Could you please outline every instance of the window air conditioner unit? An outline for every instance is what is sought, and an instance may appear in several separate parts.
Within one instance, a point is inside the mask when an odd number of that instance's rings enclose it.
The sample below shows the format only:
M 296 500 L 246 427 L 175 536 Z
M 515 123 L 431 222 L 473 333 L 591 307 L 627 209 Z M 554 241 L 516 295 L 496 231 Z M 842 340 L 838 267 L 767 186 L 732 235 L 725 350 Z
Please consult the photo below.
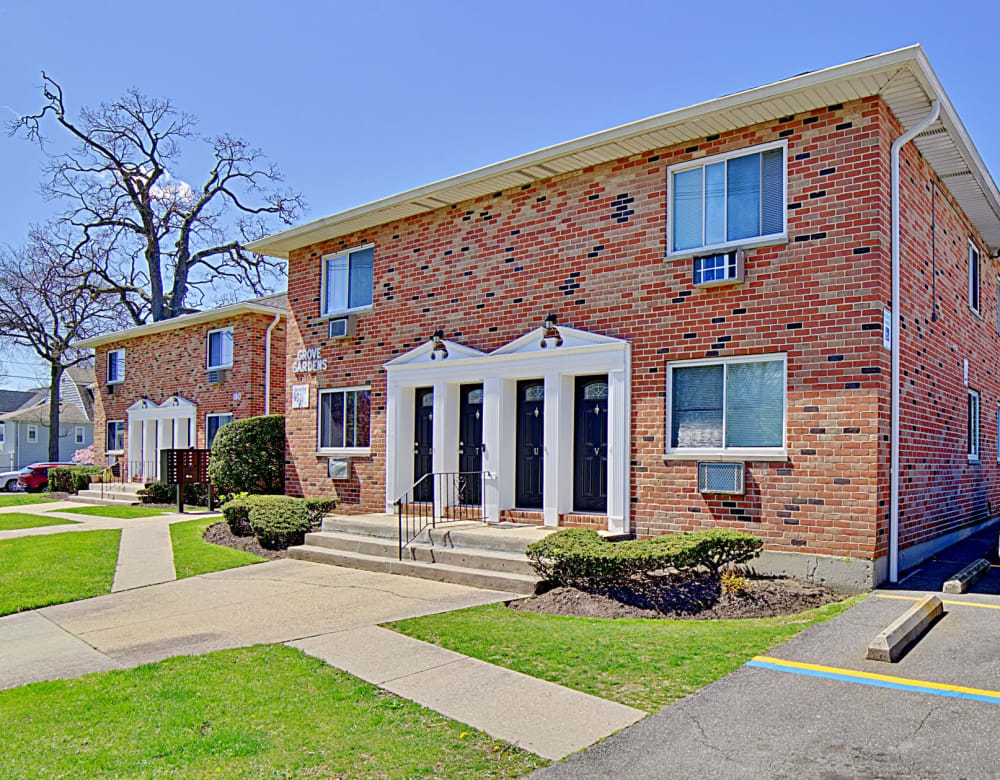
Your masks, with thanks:
M 224 369 L 211 369 L 207 371 L 207 379 L 210 384 L 218 384 L 228 379 L 228 370 Z
M 700 256 L 693 258 L 693 285 L 700 287 L 709 287 L 744 282 L 744 252 L 741 248 L 729 252 Z
M 352 316 L 341 317 L 329 320 L 328 333 L 328 338 L 343 338 L 355 336 L 355 325 L 356 317 Z
M 700 462 L 698 466 L 698 489 L 700 493 L 715 494 L 744 495 L 745 491 L 745 463 L 711 462 Z

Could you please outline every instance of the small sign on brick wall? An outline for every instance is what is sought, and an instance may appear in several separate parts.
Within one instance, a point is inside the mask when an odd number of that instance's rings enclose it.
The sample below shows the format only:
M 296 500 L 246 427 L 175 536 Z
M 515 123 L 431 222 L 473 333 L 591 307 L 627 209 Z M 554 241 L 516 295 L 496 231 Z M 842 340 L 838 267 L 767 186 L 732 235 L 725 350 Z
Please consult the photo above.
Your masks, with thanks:
M 891 350 L 892 346 L 892 315 L 890 309 L 883 309 L 883 316 L 882 330 L 883 342 L 883 348 Z
M 292 385 L 291 396 L 291 405 L 293 409 L 308 409 L 310 404 L 310 398 L 309 385 L 306 384 Z

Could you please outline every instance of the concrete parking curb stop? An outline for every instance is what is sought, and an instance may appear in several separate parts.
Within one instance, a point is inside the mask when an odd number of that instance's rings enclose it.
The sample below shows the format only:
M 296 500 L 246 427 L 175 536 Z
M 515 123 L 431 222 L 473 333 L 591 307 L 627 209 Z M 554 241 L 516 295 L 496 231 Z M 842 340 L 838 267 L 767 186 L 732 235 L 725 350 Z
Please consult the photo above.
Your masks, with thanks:
M 919 639 L 944 612 L 941 599 L 932 595 L 922 599 L 909 608 L 873 639 L 867 650 L 866 659 L 894 663 Z
M 959 594 L 966 593 L 970 587 L 984 577 L 990 571 L 990 563 L 985 559 L 979 558 L 966 566 L 947 580 L 943 585 L 942 592 L 950 594 Z

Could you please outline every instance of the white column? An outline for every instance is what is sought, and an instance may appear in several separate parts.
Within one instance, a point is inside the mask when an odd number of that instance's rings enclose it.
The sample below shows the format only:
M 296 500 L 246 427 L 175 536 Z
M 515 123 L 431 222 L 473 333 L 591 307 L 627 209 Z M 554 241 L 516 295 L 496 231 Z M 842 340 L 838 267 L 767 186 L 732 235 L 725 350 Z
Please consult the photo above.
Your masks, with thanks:
M 142 473 L 145 480 L 155 479 L 158 474 L 157 450 L 156 421 L 152 419 L 143 420 L 143 446 L 141 466 Z
M 438 380 L 433 383 L 433 442 L 432 463 L 435 474 L 458 472 L 459 421 L 460 385 Z M 440 513 L 449 504 L 455 503 L 458 494 L 449 489 L 447 478 L 435 478 L 435 510 Z
M 191 426 L 191 422 L 192 418 L 186 417 L 175 418 L 174 425 L 174 447 L 180 449 L 185 449 L 192 445 L 189 439 L 189 430 Z
M 608 376 L 609 391 L 608 398 L 608 530 L 615 533 L 628 533 L 630 529 L 629 515 L 630 435 L 630 388 L 627 370 L 612 370 Z
M 545 373 L 544 429 L 543 520 L 545 526 L 558 526 L 560 515 L 572 510 L 573 471 L 572 454 L 573 426 L 573 377 L 561 375 L 554 371 Z
M 511 427 L 510 422 L 504 423 L 504 381 L 498 376 L 484 378 L 483 389 L 483 432 L 482 467 L 485 474 L 483 485 L 483 499 L 486 518 L 488 522 L 499 522 L 502 505 L 501 497 L 504 492 L 501 487 L 501 480 L 508 476 L 504 473 L 506 469 L 503 461 L 505 430 L 510 431 Z
M 127 479 L 131 480 L 136 477 L 141 469 L 136 464 L 141 462 L 142 458 L 143 434 L 143 427 L 142 422 L 129 415 L 127 419 L 127 454 L 126 459 Z

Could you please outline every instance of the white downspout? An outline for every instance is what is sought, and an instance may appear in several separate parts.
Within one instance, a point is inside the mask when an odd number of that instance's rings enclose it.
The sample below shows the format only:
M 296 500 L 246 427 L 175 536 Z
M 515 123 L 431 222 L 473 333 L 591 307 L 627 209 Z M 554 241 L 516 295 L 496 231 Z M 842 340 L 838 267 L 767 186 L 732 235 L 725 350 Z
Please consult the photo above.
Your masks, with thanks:
M 891 376 L 890 488 L 889 539 L 889 580 L 895 584 L 898 580 L 899 506 L 900 459 L 899 444 L 900 418 L 900 207 L 899 154 L 902 147 L 930 126 L 938 117 L 940 109 L 939 99 L 934 99 L 929 113 L 919 122 L 894 141 L 891 148 Z
M 276 313 L 273 321 L 268 325 L 265 334 L 265 415 L 270 414 L 270 397 L 271 389 L 270 385 L 271 367 L 271 340 L 273 328 L 277 325 L 282 315 L 278 313 Z

